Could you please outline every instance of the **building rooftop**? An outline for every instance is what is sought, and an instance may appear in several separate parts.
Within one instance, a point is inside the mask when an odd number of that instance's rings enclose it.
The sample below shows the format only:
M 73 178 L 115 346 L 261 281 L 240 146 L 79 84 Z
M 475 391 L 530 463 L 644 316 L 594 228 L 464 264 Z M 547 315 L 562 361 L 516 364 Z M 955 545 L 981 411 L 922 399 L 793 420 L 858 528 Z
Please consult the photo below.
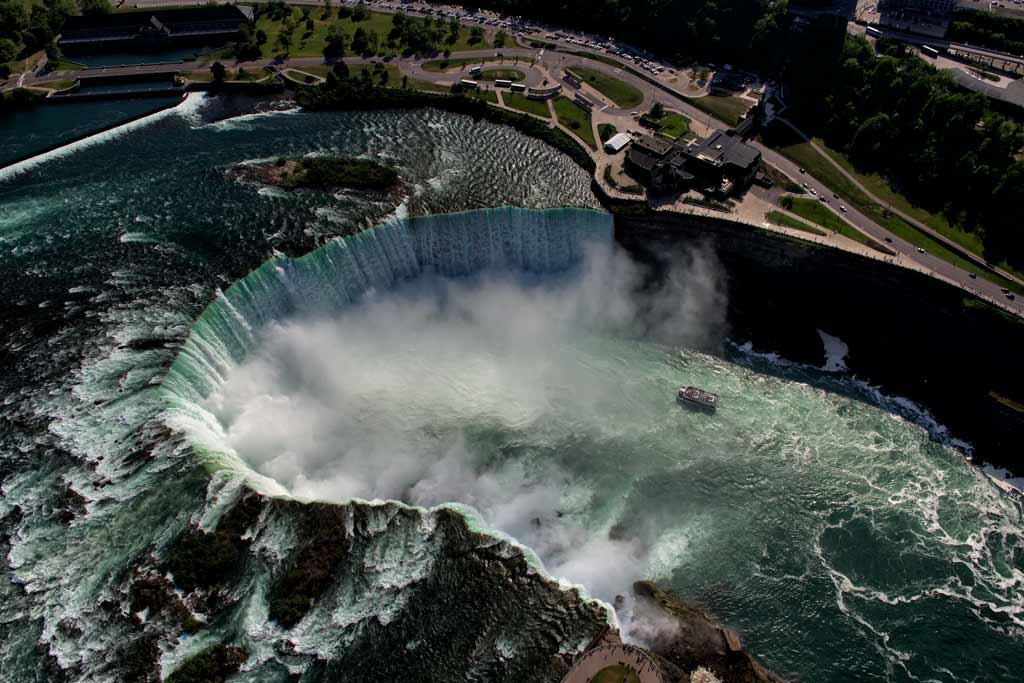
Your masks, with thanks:
M 69 16 L 61 28 L 62 42 L 69 42 L 100 37 L 112 33 L 128 37 L 149 30 L 159 28 L 171 33 L 188 33 L 214 26 L 237 29 L 243 22 L 251 19 L 253 10 L 249 7 L 242 8 L 234 5 L 211 6 L 177 9 L 119 12 L 102 15 Z
M 648 154 L 658 158 L 664 157 L 673 149 L 674 145 L 669 141 L 645 135 L 641 135 L 633 142 L 633 149 L 639 148 Z
M 712 135 L 701 141 L 693 143 L 687 147 L 686 152 L 689 156 L 717 166 L 732 165 L 743 168 L 747 168 L 756 163 L 760 156 L 760 152 L 755 148 L 745 143 L 739 136 L 722 131 L 715 131 Z
M 605 149 L 611 152 L 618 152 L 631 142 L 631 137 L 625 133 L 618 133 L 607 140 L 604 145 Z

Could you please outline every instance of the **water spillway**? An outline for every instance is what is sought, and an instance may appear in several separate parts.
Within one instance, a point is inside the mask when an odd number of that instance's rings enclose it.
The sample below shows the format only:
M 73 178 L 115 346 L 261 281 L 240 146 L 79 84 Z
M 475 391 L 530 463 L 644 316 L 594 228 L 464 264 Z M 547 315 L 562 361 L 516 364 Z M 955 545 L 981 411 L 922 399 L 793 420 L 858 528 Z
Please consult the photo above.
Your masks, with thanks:
M 206 98 L 39 160 L 28 172 L 0 177 L 0 273 L 6 305 L 0 359 L 0 549 L 10 581 L 0 582 L 0 669 L 8 680 L 123 681 L 169 674 L 184 658 L 220 640 L 250 652 L 238 680 L 541 680 L 599 630 L 607 616 L 584 594 L 609 599 L 636 577 L 650 578 L 706 605 L 773 669 L 809 680 L 1016 680 L 1024 661 L 1020 646 L 1021 506 L 913 422 L 893 415 L 847 380 L 809 367 L 767 368 L 747 354 L 727 359 L 695 351 L 720 332 L 723 272 L 712 254 L 681 254 L 673 288 L 637 297 L 643 274 L 610 247 L 604 214 L 541 209 L 558 206 L 595 207 L 586 174 L 552 149 L 504 128 L 436 111 L 304 114 L 285 102 L 271 109 L 237 98 Z M 276 493 L 245 530 L 244 564 L 216 594 L 186 596 L 200 629 L 185 633 L 172 605 L 138 604 L 139 589 L 165 585 L 176 542 L 190 527 L 217 528 L 250 487 Z M 240 164 L 306 154 L 366 155 L 400 167 L 407 192 L 385 199 L 353 193 L 286 192 L 239 181 L 226 171 Z M 290 629 L 269 618 L 269 604 L 315 530 L 341 528 L 345 553 L 310 611 Z M 714 419 L 680 411 L 672 395 L 687 383 L 722 394 L 723 407 Z M 626 608 L 617 615 L 628 637 L 640 639 L 652 626 Z M 351 238 L 385 216 L 421 215 Z M 535 209 L 475 211 L 506 204 Z M 858 344 L 839 333 L 856 359 Z M 440 242 L 443 227 L 460 239 Z
M 931 441 L 924 429 L 860 400 L 826 392 L 830 373 L 822 370 L 814 386 L 760 375 L 747 368 L 690 349 L 699 332 L 716 329 L 722 302 L 714 261 L 698 254 L 684 260 L 665 291 L 642 290 L 642 270 L 612 244 L 610 218 L 598 211 L 567 209 L 541 211 L 503 208 L 399 220 L 326 245 L 299 259 L 274 258 L 224 291 L 201 316 L 163 384 L 172 425 L 188 434 L 207 466 L 239 473 L 264 492 L 320 501 L 399 500 L 420 510 L 463 510 L 485 532 L 520 543 L 543 574 L 610 603 L 638 578 L 657 578 L 681 591 L 736 610 L 731 616 L 770 663 L 782 651 L 790 662 L 842 644 L 864 659 L 858 677 L 898 669 L 902 678 L 933 671 L 940 658 L 930 646 L 906 642 L 905 621 L 955 620 L 965 626 L 978 609 L 988 613 L 991 639 L 1013 642 L 1024 606 L 1008 586 L 1021 539 L 1003 526 L 1018 527 L 1021 511 L 951 449 Z M 724 403 L 714 418 L 681 411 L 671 397 L 683 383 L 714 388 Z M 648 624 L 628 606 L 617 614 L 626 635 L 642 641 Z M 816 660 L 815 675 L 824 680 L 840 674 L 834 663 Z M 794 633 L 788 645 L 777 639 L 784 622 Z M 949 561 L 971 578 L 944 569 Z M 850 395 L 840 376 L 833 385 Z

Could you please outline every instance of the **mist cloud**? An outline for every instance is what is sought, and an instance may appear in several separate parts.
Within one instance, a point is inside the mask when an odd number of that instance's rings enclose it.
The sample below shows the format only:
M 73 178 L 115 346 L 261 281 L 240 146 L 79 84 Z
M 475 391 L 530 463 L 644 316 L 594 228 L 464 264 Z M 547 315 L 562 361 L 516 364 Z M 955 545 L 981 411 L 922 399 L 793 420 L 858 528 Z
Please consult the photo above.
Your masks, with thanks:
M 597 441 L 628 424 L 637 409 L 623 393 L 614 359 L 602 355 L 608 337 L 656 339 L 670 346 L 713 345 L 722 329 L 724 305 L 719 270 L 711 257 L 701 251 L 681 258 L 660 288 L 643 287 L 645 273 L 616 246 L 590 246 L 579 272 L 559 278 L 533 279 L 501 273 L 459 281 L 425 277 L 392 291 L 372 293 L 363 303 L 334 315 L 281 321 L 265 331 L 262 343 L 244 364 L 234 369 L 205 405 L 223 425 L 227 445 L 255 470 L 278 481 L 297 498 L 342 501 L 350 498 L 397 499 L 424 506 L 456 501 L 475 507 L 487 523 L 532 547 L 552 574 L 585 585 L 591 594 L 610 601 L 645 573 L 647 545 L 640 534 L 608 533 L 616 522 L 613 512 L 593 518 L 593 494 L 583 468 L 561 456 L 566 434 Z

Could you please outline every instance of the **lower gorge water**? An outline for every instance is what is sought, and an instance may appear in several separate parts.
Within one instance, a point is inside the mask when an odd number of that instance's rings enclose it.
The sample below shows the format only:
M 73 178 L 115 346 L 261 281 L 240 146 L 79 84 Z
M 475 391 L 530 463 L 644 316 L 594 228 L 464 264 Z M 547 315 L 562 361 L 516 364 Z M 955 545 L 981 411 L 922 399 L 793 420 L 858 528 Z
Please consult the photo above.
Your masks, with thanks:
M 73 680 L 124 680 L 121 645 L 140 634 L 104 616 L 103 603 L 125 606 L 124 576 L 146 553 L 159 553 L 189 522 L 213 520 L 244 484 L 267 494 L 330 502 L 399 501 L 419 512 L 419 523 L 399 529 L 381 518 L 332 591 L 290 632 L 266 620 L 267 573 L 289 553 L 288 516 L 263 519 L 256 531 L 260 563 L 240 582 L 249 588 L 228 614 L 189 638 L 150 627 L 165 675 L 181 660 L 217 639 L 243 645 L 252 653 L 237 680 L 330 680 L 329 666 L 353 654 L 395 671 L 422 646 L 387 632 L 405 617 L 442 622 L 446 605 L 423 608 L 416 590 L 440 572 L 433 510 L 451 509 L 561 587 L 522 606 L 554 621 L 522 622 L 485 647 L 471 628 L 447 632 L 454 648 L 524 665 L 538 681 L 550 651 L 573 652 L 587 641 L 571 596 L 610 602 L 645 577 L 709 607 L 772 671 L 809 681 L 1018 680 L 1024 656 L 1024 521 L 1021 503 L 927 432 L 926 415 L 833 372 L 766 360 L 734 340 L 713 356 L 723 330 L 725 274 L 710 252 L 682 256 L 665 287 L 640 290 L 643 270 L 613 243 L 611 217 L 599 210 L 585 173 L 552 149 L 507 129 L 440 112 L 304 113 L 287 104 L 192 96 L 180 107 L 0 172 L 0 274 L 3 285 L 0 543 L 9 580 L 0 587 L 0 671 L 4 680 L 45 680 L 55 666 Z M 230 168 L 287 154 L 360 153 L 398 166 L 406 184 L 398 194 L 287 192 L 238 180 Z M 403 675 L 414 680 L 488 680 L 479 663 L 461 659 Z M 682 409 L 672 398 L 683 383 L 719 392 L 723 405 L 714 417 Z M 643 643 L 651 626 L 627 604 L 614 617 L 627 639 Z M 69 486 L 86 499 L 70 524 L 61 520 Z

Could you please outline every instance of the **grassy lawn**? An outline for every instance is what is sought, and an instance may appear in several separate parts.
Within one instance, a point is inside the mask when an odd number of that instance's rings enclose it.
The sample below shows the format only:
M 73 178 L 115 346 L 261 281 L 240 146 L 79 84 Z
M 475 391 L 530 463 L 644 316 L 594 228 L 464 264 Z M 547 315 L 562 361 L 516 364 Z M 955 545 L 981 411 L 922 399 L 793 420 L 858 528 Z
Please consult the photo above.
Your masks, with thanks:
M 871 200 L 832 164 L 808 143 L 788 141 L 788 144 L 772 145 L 782 154 L 806 169 L 809 173 L 824 183 L 831 189 L 878 224 L 909 243 L 965 270 L 975 272 L 982 277 L 1024 296 L 1024 287 L 979 267 L 949 249 L 939 242 L 923 233 Z
M 606 123 L 602 123 L 598 125 L 598 131 L 601 142 L 605 142 L 618 133 L 617 129 L 614 125 Z
M 357 28 L 363 28 L 367 33 L 376 32 L 379 38 L 378 54 L 387 55 L 397 55 L 402 53 L 404 46 L 393 48 L 387 47 L 387 37 L 393 26 L 392 21 L 393 15 L 371 11 L 367 19 L 360 22 L 354 22 L 352 18 L 338 19 L 336 14 L 326 20 L 321 19 L 322 8 L 314 8 L 309 17 L 315 22 L 313 31 L 307 34 L 300 10 L 294 7 L 292 15 L 298 24 L 293 33 L 292 43 L 287 53 L 290 56 L 312 56 L 321 55 L 326 42 L 327 29 L 337 22 L 348 38 L 349 45 Z M 262 16 L 256 23 L 256 30 L 263 30 L 269 38 L 261 47 L 262 56 L 266 58 L 286 54 L 278 42 L 283 22 L 274 20 L 267 16 Z M 469 44 L 469 28 L 463 27 L 455 44 L 438 46 L 442 50 L 446 48 L 455 51 L 484 48 L 485 43 Z M 224 58 L 224 54 L 220 51 L 212 54 L 211 58 Z
M 444 93 L 449 92 L 451 86 L 444 86 L 432 82 L 420 80 L 420 79 L 409 78 L 407 81 L 407 86 L 409 89 L 418 90 L 426 92 L 431 92 Z M 397 83 L 401 83 L 400 77 Z
M 545 118 L 550 118 L 550 113 L 546 101 L 531 100 L 526 98 L 522 93 L 514 92 L 503 92 L 501 97 L 505 105 L 521 111 L 539 116 Z
M 53 70 L 77 70 L 85 67 L 84 65 L 67 59 L 65 58 L 61 58 L 56 66 Z
M 480 99 L 489 103 L 494 104 L 498 104 L 498 97 L 497 93 L 493 90 L 476 90 L 476 96 Z
M 584 81 L 613 101 L 617 107 L 627 109 L 638 106 L 643 100 L 643 96 L 640 90 L 628 83 L 597 70 L 578 66 L 573 66 L 570 70 Z
M 814 142 L 873 194 L 891 207 L 922 223 L 972 253 L 984 258 L 984 247 L 978 235 L 958 228 L 950 224 L 945 216 L 915 206 L 905 197 L 893 189 L 885 179 L 877 174 L 865 174 L 858 171 L 844 154 L 830 148 L 821 140 L 816 138 Z M 999 266 L 1019 277 L 1024 277 L 1024 271 L 1018 270 L 1003 263 Z
M 592 683 L 640 683 L 640 679 L 637 673 L 630 668 L 622 665 L 613 665 L 600 670 L 592 679 Z
M 434 59 L 423 62 L 422 68 L 426 71 L 439 73 L 458 68 L 468 71 L 467 67 L 480 66 L 487 62 L 502 61 L 505 59 L 491 56 L 491 57 L 458 58 L 440 59 Z
M 527 77 L 525 73 L 521 71 L 513 69 L 484 69 L 478 74 L 474 76 L 474 80 L 483 81 L 492 81 L 501 80 L 520 81 Z
M 814 199 L 792 197 L 791 212 L 809 220 L 814 223 L 836 232 L 859 243 L 866 245 L 881 251 L 889 251 L 839 217 L 818 200 Z
M 225 76 L 225 81 L 253 81 L 260 80 L 270 75 L 261 68 L 227 68 Z M 203 69 L 186 72 L 183 75 L 190 80 L 200 82 L 207 82 L 212 81 L 213 77 L 210 69 Z M 297 73 L 295 69 L 290 69 L 291 73 L 289 75 L 294 79 L 302 81 L 305 75 Z M 316 73 L 311 70 L 315 67 L 309 67 L 309 73 Z
M 60 80 L 55 80 L 42 82 L 35 84 L 39 87 L 49 88 L 55 90 L 63 90 L 70 87 L 78 81 L 71 79 L 62 79 Z
M 560 96 L 554 100 L 554 109 L 560 123 L 572 131 L 592 148 L 596 148 L 596 142 L 593 135 L 590 113 L 586 111 L 573 101 L 564 96 Z
M 799 230 L 825 237 L 826 233 L 788 215 L 778 211 L 770 211 L 766 216 L 767 220 L 774 224 Z
M 752 106 L 745 100 L 732 96 L 707 95 L 702 97 L 694 98 L 688 100 L 690 104 L 733 126 L 737 125 L 741 116 Z
M 647 118 L 658 127 L 657 134 L 662 135 L 677 140 L 689 131 L 690 120 L 682 114 L 673 112 L 667 113 L 660 119 L 655 120 Z

